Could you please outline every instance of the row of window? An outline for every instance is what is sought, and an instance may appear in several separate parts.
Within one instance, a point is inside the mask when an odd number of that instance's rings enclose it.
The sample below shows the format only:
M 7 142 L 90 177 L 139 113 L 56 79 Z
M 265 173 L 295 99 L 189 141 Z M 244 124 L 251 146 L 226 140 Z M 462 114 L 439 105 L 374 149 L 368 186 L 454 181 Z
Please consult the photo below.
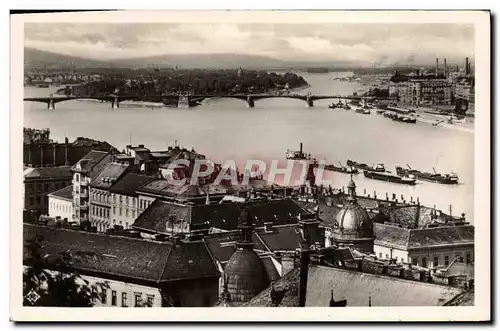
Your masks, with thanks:
M 50 204 L 50 208 L 52 208 L 54 210 L 58 210 L 64 212 L 71 212 L 71 206 L 70 206 L 66 204 L 60 204 L 55 202 L 51 202 Z
M 144 200 L 140 199 L 139 201 L 140 203 L 139 208 L 140 210 L 144 210 L 149 207 L 149 205 L 153 202 L 146 200 Z
M 41 183 L 32 184 L 26 183 L 25 186 L 26 190 L 35 190 L 41 192 L 45 192 L 50 193 L 63 188 L 70 185 L 72 183 L 68 182 L 59 182 L 55 183 L 52 183 L 53 188 L 50 187 L 52 186 L 48 183 L 41 184 Z
M 108 218 L 110 217 L 110 211 L 108 208 L 104 208 L 99 206 L 92 205 L 92 215 Z
M 123 211 L 122 207 L 119 207 L 118 210 L 119 216 L 121 216 L 123 215 Z M 130 213 L 133 218 L 135 218 L 136 213 L 135 210 L 130 210 Z M 125 208 L 125 216 L 128 217 L 129 217 L 129 209 L 127 208 Z M 117 209 L 114 205 L 113 208 L 113 214 L 116 215 L 116 211 Z
M 419 259 L 414 257 L 412 258 L 411 259 L 411 264 L 416 265 L 424 267 L 428 267 L 428 262 L 426 257 L 423 257 L 419 262 Z M 440 261 L 439 256 L 433 256 L 432 259 L 432 267 L 436 267 L 440 265 Z M 449 255 L 445 255 L 444 258 L 443 265 L 448 266 L 452 259 Z M 466 255 L 466 262 L 468 263 L 472 262 L 471 255 L 472 254 L 468 253 Z M 459 253 L 454 256 L 462 260 L 462 255 Z M 389 254 L 385 254 L 385 258 L 388 259 L 390 258 Z M 380 252 L 378 257 L 383 258 L 382 252 L 381 254 Z M 404 262 L 404 258 L 402 257 L 400 258 L 401 262 Z M 410 262 L 410 257 L 408 257 L 408 262 Z M 421 262 L 421 264 L 418 263 Z
M 96 226 L 99 233 L 100 232 L 104 232 L 110 227 L 109 224 L 99 224 L 96 222 L 92 222 L 92 226 Z M 124 226 L 124 229 L 128 229 L 129 227 L 129 223 L 127 222 L 122 222 L 121 220 L 117 222 L 114 218 L 112 223 L 113 227 L 116 225 Z
M 29 204 L 29 206 L 48 205 L 48 196 L 42 196 L 38 195 L 36 196 L 31 196 L 28 198 Z
M 134 292 L 134 307 L 143 307 L 143 297 L 142 293 Z M 111 292 L 110 305 L 113 306 L 117 306 L 117 291 L 112 290 Z M 128 307 L 128 300 L 126 292 L 121 292 L 121 307 Z M 152 307 L 154 306 L 154 295 L 146 295 L 146 302 L 147 306 Z M 108 290 L 104 290 L 102 294 L 101 301 L 104 305 L 108 305 Z

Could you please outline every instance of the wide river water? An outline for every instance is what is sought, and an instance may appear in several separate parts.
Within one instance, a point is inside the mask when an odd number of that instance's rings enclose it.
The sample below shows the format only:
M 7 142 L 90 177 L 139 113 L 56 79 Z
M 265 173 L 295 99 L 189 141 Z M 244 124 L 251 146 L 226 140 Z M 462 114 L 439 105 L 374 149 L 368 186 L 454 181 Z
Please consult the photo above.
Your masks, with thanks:
M 452 204 L 453 216 L 464 212 L 469 221 L 473 223 L 474 201 L 474 133 L 436 127 L 421 121 L 414 125 L 395 122 L 376 114 L 364 115 L 349 111 L 328 109 L 329 100 L 316 101 L 313 108 L 307 108 L 304 101 L 291 99 L 275 98 L 256 101 L 255 108 L 246 108 L 245 101 L 234 99 L 208 99 L 200 106 L 189 109 L 163 107 L 159 108 L 120 104 L 120 109 L 111 109 L 110 104 L 85 101 L 68 101 L 56 104 L 56 110 L 47 110 L 46 103 L 24 102 L 24 126 L 36 128 L 50 128 L 52 139 L 63 141 L 66 135 L 71 140 L 79 136 L 105 140 L 121 150 L 131 141 L 134 145 L 143 144 L 153 150 L 165 149 L 176 140 L 180 145 L 190 148 L 194 146 L 197 151 L 219 161 L 234 159 L 240 162 L 247 159 L 280 160 L 280 166 L 285 166 L 284 153 L 286 149 L 298 149 L 300 141 L 304 143 L 304 150 L 319 160 L 326 159 L 327 163 L 344 163 L 348 159 L 369 164 L 382 163 L 394 174 L 394 165 L 409 166 L 413 168 L 432 172 L 433 167 L 439 172 L 456 172 L 460 178 L 460 185 L 444 185 L 420 181 L 414 186 L 387 183 L 365 178 L 362 174 L 354 176 L 358 193 L 376 193 L 380 197 L 394 193 L 399 197 L 402 193 L 406 199 L 419 197 L 421 203 L 447 211 Z M 349 73 L 335 73 L 321 74 L 301 73 L 311 86 L 297 93 L 330 94 L 349 94 L 362 88 L 358 83 L 334 81 L 333 77 Z M 323 178 L 330 180 L 333 187 L 339 188 L 348 184 L 349 175 L 326 171 Z M 25 97 L 47 96 L 56 88 L 25 88 Z

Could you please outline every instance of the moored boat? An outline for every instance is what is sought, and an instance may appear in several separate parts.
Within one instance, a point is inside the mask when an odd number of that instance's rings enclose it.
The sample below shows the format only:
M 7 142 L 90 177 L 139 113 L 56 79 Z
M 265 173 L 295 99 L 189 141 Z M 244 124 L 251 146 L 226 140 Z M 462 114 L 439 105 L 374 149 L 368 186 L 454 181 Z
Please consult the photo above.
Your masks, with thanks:
M 364 176 L 368 178 L 383 181 L 402 184 L 410 185 L 414 185 L 416 184 L 416 180 L 414 178 L 398 176 L 393 175 L 385 173 L 370 171 L 365 170 L 364 172 Z
M 399 166 L 396 166 L 396 173 L 401 176 L 405 176 L 412 175 L 417 178 L 423 180 L 429 181 L 442 184 L 457 184 L 459 180 L 458 175 L 454 173 L 448 173 L 442 174 L 434 172 L 434 173 L 427 172 L 423 172 L 418 170 L 412 169 L 408 166 L 408 169 L 405 169 Z
M 355 161 L 349 160 L 346 161 L 347 166 L 357 168 L 363 170 L 373 171 L 376 172 L 384 172 L 386 171 L 384 165 L 385 164 L 380 163 L 373 165 L 375 166 L 370 166 L 366 164 L 362 163 L 359 163 Z
M 397 115 L 392 117 L 392 120 L 395 121 L 406 123 L 414 124 L 416 123 L 416 119 L 411 117 L 399 116 Z
M 352 167 L 348 168 L 343 166 L 339 162 L 340 166 L 332 165 L 334 164 L 326 165 L 324 167 L 325 171 L 326 170 L 338 172 L 342 173 L 353 174 L 358 174 L 358 170 L 357 169 Z

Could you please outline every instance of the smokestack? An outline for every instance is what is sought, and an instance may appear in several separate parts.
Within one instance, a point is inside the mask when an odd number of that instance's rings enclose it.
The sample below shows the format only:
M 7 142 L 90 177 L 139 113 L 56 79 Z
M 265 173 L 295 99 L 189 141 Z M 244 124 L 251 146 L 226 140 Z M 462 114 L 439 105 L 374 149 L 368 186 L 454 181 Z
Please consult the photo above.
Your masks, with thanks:
M 465 60 L 466 61 L 465 64 L 465 74 L 468 75 L 469 73 L 469 59 L 467 56 Z
M 300 154 L 302 154 L 303 147 L 303 143 L 301 141 L 300 146 Z
M 308 274 L 309 260 L 310 252 L 308 248 L 304 248 L 306 249 L 302 249 L 300 260 L 300 265 L 299 288 L 299 307 L 305 307 L 306 300 L 307 284 Z
M 435 74 L 436 78 L 438 76 L 439 64 L 439 60 L 440 59 L 436 58 L 436 63 Z
M 448 71 L 447 68 L 447 61 L 445 57 L 444 59 L 444 75 L 446 79 Z

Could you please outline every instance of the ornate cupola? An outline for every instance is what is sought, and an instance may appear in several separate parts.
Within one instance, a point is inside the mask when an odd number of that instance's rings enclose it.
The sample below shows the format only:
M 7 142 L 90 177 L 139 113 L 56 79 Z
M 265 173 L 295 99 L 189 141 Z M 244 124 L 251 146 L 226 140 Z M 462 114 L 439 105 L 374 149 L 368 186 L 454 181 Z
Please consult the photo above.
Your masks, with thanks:
M 240 215 L 239 223 L 238 227 L 240 234 L 239 238 L 236 243 L 236 249 L 225 267 L 225 281 L 227 288 L 228 296 L 233 306 L 238 306 L 248 301 L 267 287 L 270 283 L 264 267 L 259 257 L 253 249 L 252 235 L 253 231 L 253 218 L 249 213 L 247 209 L 243 209 Z
M 373 224 L 368 213 L 363 207 L 358 204 L 356 196 L 356 187 L 351 174 L 351 179 L 348 185 L 348 195 L 345 203 L 341 210 L 337 214 L 332 236 L 334 243 L 340 246 L 351 246 L 361 252 L 368 254 L 373 253 L 373 245 L 374 241 Z

